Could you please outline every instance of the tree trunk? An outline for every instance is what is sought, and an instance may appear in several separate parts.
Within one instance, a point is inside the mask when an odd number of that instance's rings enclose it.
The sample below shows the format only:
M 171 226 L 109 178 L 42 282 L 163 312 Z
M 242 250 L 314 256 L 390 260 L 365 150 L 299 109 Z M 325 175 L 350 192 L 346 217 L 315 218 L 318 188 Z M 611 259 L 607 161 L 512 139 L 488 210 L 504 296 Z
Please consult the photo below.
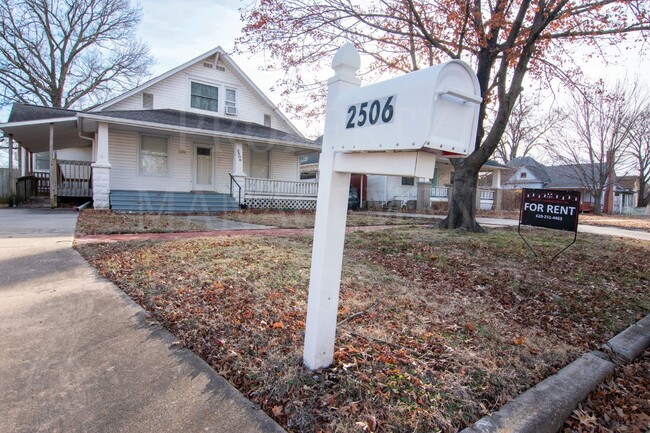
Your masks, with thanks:
M 465 164 L 463 160 L 456 168 L 453 174 L 453 185 L 451 197 L 449 203 L 449 210 L 448 215 L 443 221 L 438 224 L 440 228 L 464 230 L 474 232 L 486 232 L 475 220 L 477 187 L 478 181 L 478 170 L 473 170 Z
M 645 179 L 643 176 L 639 176 L 639 189 L 637 203 L 637 207 L 646 207 L 649 203 L 650 199 L 650 195 L 646 195 L 646 184 Z
M 601 195 L 602 193 L 600 191 L 595 193 L 592 190 L 592 195 L 594 198 L 594 214 L 597 215 L 602 215 L 601 203 L 602 203 Z

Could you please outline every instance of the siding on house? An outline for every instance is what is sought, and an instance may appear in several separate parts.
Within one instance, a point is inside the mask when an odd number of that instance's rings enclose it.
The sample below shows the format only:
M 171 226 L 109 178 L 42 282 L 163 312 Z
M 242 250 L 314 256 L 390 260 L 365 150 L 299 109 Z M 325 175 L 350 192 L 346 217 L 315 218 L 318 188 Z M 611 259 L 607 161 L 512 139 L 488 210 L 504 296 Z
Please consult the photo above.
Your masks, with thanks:
M 409 186 L 401 185 L 401 177 L 397 176 L 369 175 L 367 177 L 367 201 L 372 202 L 383 202 L 395 200 L 407 199 L 410 193 L 410 199 L 417 199 L 417 186 L 416 188 L 417 178 L 414 186 Z
M 221 193 L 230 193 L 230 174 L 233 168 L 234 147 L 229 144 L 212 144 L 210 140 L 193 139 L 176 135 L 168 136 L 168 175 L 151 175 L 139 173 L 139 151 L 140 133 L 131 131 L 109 130 L 109 160 L 112 166 L 111 173 L 111 190 L 161 191 L 180 192 L 194 190 L 194 153 L 196 144 L 209 145 L 213 146 L 215 158 L 214 167 L 216 171 L 215 182 L 215 191 Z M 271 150 L 271 178 L 278 180 L 289 180 L 294 181 L 299 179 L 299 169 L 298 156 L 289 149 L 276 147 Z M 250 162 L 250 151 L 244 151 L 244 167 L 249 170 Z
M 88 147 L 78 148 L 69 148 L 58 150 L 56 151 L 57 159 L 61 160 L 65 160 L 84 161 L 88 162 L 92 161 L 92 149 L 89 145 Z
M 186 145 L 185 152 L 181 151 L 179 136 L 169 136 L 168 159 L 168 175 L 143 175 L 139 173 L 139 148 L 140 134 L 136 132 L 113 130 L 109 130 L 109 160 L 112 166 L 110 177 L 110 184 L 111 190 L 167 191 L 191 191 L 191 164 L 192 148 Z
M 203 66 L 203 61 L 199 61 L 193 65 L 131 96 L 104 109 L 105 111 L 116 110 L 143 110 L 143 92 L 153 94 L 153 109 L 169 109 L 202 113 L 207 115 L 232 118 L 242 121 L 252 122 L 264 125 L 264 114 L 271 116 L 271 127 L 288 133 L 295 133 L 282 117 L 269 105 L 242 79 L 235 72 L 231 71 L 225 65 L 225 72 L 214 68 L 210 69 Z M 192 79 L 202 83 L 219 86 L 219 103 L 218 112 L 213 113 L 208 111 L 197 110 L 190 107 L 190 83 Z M 237 116 L 224 115 L 225 88 L 231 88 L 236 90 Z
M 295 181 L 300 180 L 299 165 L 299 159 L 297 155 L 289 150 L 280 148 L 276 148 L 271 151 L 271 177 L 276 180 Z

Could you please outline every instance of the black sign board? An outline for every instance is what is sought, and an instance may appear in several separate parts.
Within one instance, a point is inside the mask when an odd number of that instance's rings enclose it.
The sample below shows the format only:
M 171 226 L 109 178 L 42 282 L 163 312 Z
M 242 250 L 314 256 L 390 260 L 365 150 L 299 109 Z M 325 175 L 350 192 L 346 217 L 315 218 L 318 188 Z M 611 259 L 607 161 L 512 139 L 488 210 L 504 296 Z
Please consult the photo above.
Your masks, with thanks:
M 520 213 L 520 224 L 539 227 L 576 232 L 577 230 L 580 199 L 580 191 L 560 190 L 523 189 L 521 210 Z

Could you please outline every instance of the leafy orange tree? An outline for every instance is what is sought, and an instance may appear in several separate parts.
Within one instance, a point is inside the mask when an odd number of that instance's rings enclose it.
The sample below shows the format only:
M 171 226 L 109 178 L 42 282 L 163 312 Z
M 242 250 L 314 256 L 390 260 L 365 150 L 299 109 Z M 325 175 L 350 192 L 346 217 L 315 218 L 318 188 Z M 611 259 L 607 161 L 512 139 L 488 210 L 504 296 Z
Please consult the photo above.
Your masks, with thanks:
M 475 220 L 475 198 L 479 170 L 498 146 L 527 75 L 569 78 L 579 72 L 580 66 L 575 61 L 575 52 L 596 53 L 607 44 L 616 44 L 626 39 L 646 40 L 650 26 L 650 2 L 643 0 L 391 0 L 365 1 L 340 0 L 259 0 L 242 10 L 243 35 L 238 42 L 241 50 L 264 51 L 270 54 L 270 67 L 286 70 L 286 78 L 279 83 L 287 93 L 307 91 L 312 101 L 288 107 L 304 116 L 316 115 L 322 108 L 323 83 L 313 79 L 313 71 L 324 70 L 334 51 L 346 41 L 352 41 L 360 52 L 371 57 L 374 61 L 362 72 L 376 76 L 393 72 L 408 72 L 449 59 L 464 59 L 475 68 L 484 100 L 481 105 L 477 138 L 473 152 L 466 158 L 454 162 L 453 192 L 448 215 L 440 226 L 482 232 Z M 488 109 L 492 111 L 488 128 Z

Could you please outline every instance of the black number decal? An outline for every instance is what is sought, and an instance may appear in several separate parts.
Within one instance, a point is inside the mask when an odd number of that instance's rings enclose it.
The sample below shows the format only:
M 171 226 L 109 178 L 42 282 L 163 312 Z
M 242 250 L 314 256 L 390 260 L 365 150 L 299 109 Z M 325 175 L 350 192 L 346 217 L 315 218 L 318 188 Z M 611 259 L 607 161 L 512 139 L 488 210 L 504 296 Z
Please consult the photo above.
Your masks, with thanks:
M 385 123 L 389 123 L 392 119 L 394 113 L 394 109 L 392 105 L 391 104 L 393 97 L 394 96 L 390 96 L 387 100 L 382 111 L 381 118 L 382 116 L 382 122 Z
M 348 119 L 347 126 L 346 124 L 346 129 L 355 128 L 354 119 L 356 115 L 356 106 L 350 106 L 348 110 L 348 114 L 351 116 Z
M 348 119 L 347 117 L 346 129 L 358 127 L 362 127 L 369 124 L 374 125 L 382 123 L 390 123 L 394 115 L 394 104 L 395 96 L 385 97 L 349 106 L 347 111 Z
M 379 118 L 380 112 L 380 103 L 378 100 L 374 100 L 370 108 L 369 116 L 369 120 L 371 124 L 371 125 L 375 125 L 377 122 Z
M 359 117 L 360 119 L 358 120 L 357 125 L 361 127 L 362 126 L 366 123 L 367 117 L 367 113 L 366 109 L 369 103 L 365 102 L 360 105 L 359 112 Z

